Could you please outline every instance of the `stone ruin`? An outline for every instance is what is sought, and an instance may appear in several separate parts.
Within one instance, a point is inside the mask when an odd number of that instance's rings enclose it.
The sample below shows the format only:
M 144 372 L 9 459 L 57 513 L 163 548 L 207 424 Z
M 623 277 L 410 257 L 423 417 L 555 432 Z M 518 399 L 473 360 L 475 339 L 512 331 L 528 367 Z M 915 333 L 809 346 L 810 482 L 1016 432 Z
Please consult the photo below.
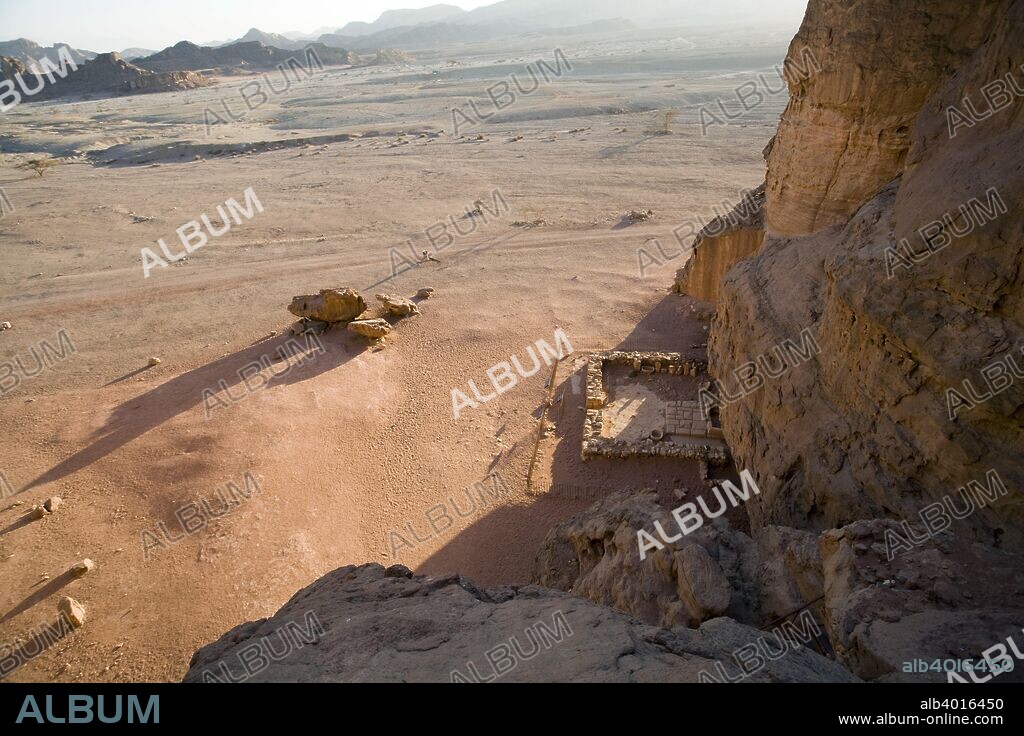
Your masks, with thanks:
M 668 457 L 700 460 L 703 464 L 724 465 L 729 462 L 729 451 L 716 416 L 704 419 L 697 398 L 699 388 L 706 380 L 706 363 L 685 359 L 680 353 L 611 351 L 591 354 L 587 368 L 586 414 L 583 432 L 582 455 L 584 460 L 600 457 L 625 458 L 633 456 Z M 617 375 L 605 375 L 617 369 Z

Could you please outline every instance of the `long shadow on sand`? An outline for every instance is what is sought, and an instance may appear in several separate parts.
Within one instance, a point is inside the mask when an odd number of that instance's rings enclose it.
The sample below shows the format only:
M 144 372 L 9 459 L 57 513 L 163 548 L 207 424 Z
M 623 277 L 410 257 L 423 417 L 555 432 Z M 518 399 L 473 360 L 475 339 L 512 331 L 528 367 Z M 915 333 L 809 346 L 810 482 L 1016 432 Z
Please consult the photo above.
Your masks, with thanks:
M 266 391 L 283 386 L 307 381 L 343 365 L 368 348 L 366 341 L 351 333 L 333 330 L 319 337 L 324 351 L 304 338 L 295 338 L 285 335 L 267 339 L 240 351 L 178 376 L 143 394 L 122 404 L 114 409 L 103 427 L 96 432 L 88 446 L 39 476 L 23 488 L 22 492 L 43 484 L 59 480 L 88 466 L 171 419 L 204 403 L 204 393 L 207 389 L 222 398 L 227 394 L 234 395 L 252 393 L 251 384 L 257 381 L 249 370 L 243 374 L 243 370 L 260 363 L 271 375 L 265 386 L 258 386 L 255 391 Z M 286 357 L 279 354 L 281 348 L 287 352 Z
M 491 581 L 498 579 L 508 583 L 513 576 L 501 554 L 487 550 L 515 549 L 536 552 L 553 526 L 588 508 L 597 501 L 619 490 L 658 489 L 660 502 L 668 509 L 678 504 L 672 492 L 679 487 L 700 493 L 701 486 L 698 461 L 667 458 L 596 459 L 583 461 L 580 456 L 585 408 L 585 362 L 569 358 L 563 365 L 549 418 L 557 428 L 557 444 L 553 452 L 541 450 L 542 461 L 550 458 L 550 478 L 542 472 L 549 463 L 540 461 L 534 483 L 535 500 L 527 504 L 484 507 L 455 532 L 452 539 L 418 566 L 417 573 L 440 574 L 453 571 Z M 607 349 L 679 352 L 689 359 L 704 360 L 705 323 L 697 318 L 701 304 L 685 296 L 671 295 L 662 300 L 637 324 L 632 332 L 616 345 L 586 345 L 587 351 Z M 521 444 L 532 452 L 533 436 Z M 463 507 L 467 506 L 464 497 L 458 498 Z M 498 469 L 502 475 L 510 471 Z

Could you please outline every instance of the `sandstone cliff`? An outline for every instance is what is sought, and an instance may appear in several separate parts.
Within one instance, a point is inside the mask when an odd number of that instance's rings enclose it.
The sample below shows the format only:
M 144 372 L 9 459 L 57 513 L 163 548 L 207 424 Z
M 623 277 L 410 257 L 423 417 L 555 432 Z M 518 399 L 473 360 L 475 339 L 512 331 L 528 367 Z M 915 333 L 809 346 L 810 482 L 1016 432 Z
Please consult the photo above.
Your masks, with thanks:
M 723 278 L 733 265 L 757 252 L 761 246 L 764 238 L 764 220 L 765 188 L 764 184 L 745 196 L 740 204 L 727 214 L 717 217 L 706 225 L 698 234 L 692 245 L 693 254 L 682 268 L 677 272 L 675 290 L 708 302 L 717 303 Z
M 1024 538 L 1024 465 L 1020 449 L 1024 440 L 1024 207 L 1024 2 L 844 2 L 812 0 L 803 28 L 789 50 L 792 58 L 807 46 L 823 65 L 821 74 L 795 88 L 768 158 L 765 242 L 757 255 L 737 263 L 724 280 L 709 347 L 711 372 L 732 387 L 738 382 L 731 371 L 809 328 L 821 350 L 811 361 L 791 369 L 722 409 L 724 431 L 739 466 L 753 470 L 763 493 L 748 505 L 755 537 L 769 524 L 822 532 L 852 524 L 910 522 L 918 535 L 949 529 L 963 544 L 979 546 L 963 560 L 960 583 L 984 575 L 998 553 L 1003 580 L 1015 580 Z M 1008 620 L 1021 617 L 1021 601 L 998 583 L 996 601 L 944 591 L 936 578 L 911 583 L 930 591 L 893 607 L 864 605 L 886 581 L 896 590 L 908 588 L 908 581 L 864 579 L 851 588 L 848 575 L 833 572 L 837 532 L 829 532 L 821 539 L 833 642 L 841 658 L 863 677 L 892 677 L 903 652 L 991 646 L 1007 635 Z M 876 530 L 874 547 L 885 552 L 885 533 Z M 979 637 L 965 635 L 971 620 Z M 931 528 L 920 515 L 930 508 Z
M 709 346 L 712 372 L 729 384 L 731 370 L 810 328 L 822 350 L 811 362 L 794 368 L 721 411 L 727 438 L 740 466 L 754 469 L 764 492 L 750 507 L 754 525 L 777 524 L 821 530 L 872 517 L 915 518 L 922 508 L 974 482 L 987 485 L 987 474 L 994 469 L 1012 494 L 973 513 L 960 525 L 985 542 L 1021 543 L 1023 468 L 1021 454 L 1024 378 L 1014 378 L 1010 365 L 1002 394 L 951 413 L 949 390 L 991 392 L 981 370 L 1009 357 L 1024 368 L 1024 304 L 1021 299 L 1024 167 L 1024 96 L 1013 96 L 1008 108 L 950 138 L 946 111 L 970 96 L 984 104 L 980 87 L 1015 71 L 1024 90 L 1024 2 L 979 3 L 966 18 L 954 11 L 964 3 L 933 2 L 932 35 L 940 22 L 948 24 L 949 44 L 940 44 L 938 68 L 945 68 L 957 39 L 985 13 L 989 35 L 965 50 L 960 68 L 927 85 L 929 94 L 907 126 L 905 145 L 862 152 L 875 179 L 855 185 L 842 173 L 843 190 L 825 186 L 801 198 L 779 182 L 810 178 L 801 151 L 815 146 L 822 105 L 807 99 L 812 89 L 795 91 L 769 159 L 766 241 L 757 256 L 738 263 L 725 280 Z M 792 49 L 820 37 L 825 76 L 835 49 L 853 41 L 812 28 L 835 2 L 812 2 L 805 25 Z M 879 84 L 903 85 L 907 55 L 916 69 L 933 46 L 911 46 L 912 32 Z M 884 32 L 906 4 L 874 0 L 855 4 Z M 809 232 L 854 207 L 853 215 L 825 229 Z M 806 234 L 785 237 L 772 230 L 775 222 Z M 892 119 L 889 96 L 881 96 L 881 113 Z M 875 115 L 870 96 L 861 102 L 868 120 Z M 810 142 L 787 141 L 802 130 Z M 837 61 L 835 75 L 846 68 Z

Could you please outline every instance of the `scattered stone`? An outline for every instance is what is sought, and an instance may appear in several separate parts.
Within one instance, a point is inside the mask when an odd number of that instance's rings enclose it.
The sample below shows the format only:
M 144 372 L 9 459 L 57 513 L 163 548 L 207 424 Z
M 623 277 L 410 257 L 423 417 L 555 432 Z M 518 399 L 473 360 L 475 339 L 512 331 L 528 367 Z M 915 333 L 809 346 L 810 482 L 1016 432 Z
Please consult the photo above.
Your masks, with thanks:
M 58 611 L 65 619 L 69 623 L 75 628 L 79 628 L 84 625 L 86 618 L 86 613 L 85 609 L 79 602 L 72 598 L 66 596 L 61 598 L 58 604 Z
M 295 316 L 309 320 L 315 320 L 332 324 L 342 322 L 350 322 L 358 318 L 366 309 L 366 304 L 362 296 L 354 290 L 349 288 L 323 290 L 317 295 L 295 296 L 288 310 Z
M 364 337 L 375 340 L 383 339 L 391 333 L 392 327 L 386 320 L 381 319 L 356 321 L 349 323 L 348 328 L 351 331 Z
M 59 497 L 51 497 L 44 502 L 43 506 L 47 512 L 52 513 L 56 512 L 62 503 L 62 499 Z
M 433 288 L 428 287 L 420 289 L 417 293 L 417 297 L 421 299 L 428 299 L 432 297 L 435 291 Z
M 148 361 L 148 367 L 154 367 L 160 365 L 163 361 L 159 358 L 155 357 L 151 357 Z
M 82 577 L 95 569 L 96 565 L 91 559 L 84 559 L 80 562 L 75 564 L 69 571 L 74 578 Z
M 419 316 L 420 312 L 416 304 L 409 300 L 404 298 L 385 294 L 378 294 L 376 297 L 390 315 L 400 317 Z
M 4 331 L 9 330 L 13 328 L 12 324 L 8 321 L 3 321 L 5 322 L 0 323 L 0 331 Z
M 41 519 L 50 513 L 41 505 L 37 505 L 30 510 L 29 515 L 32 520 L 37 520 Z
M 636 223 L 648 221 L 654 217 L 654 213 L 652 209 L 638 211 L 634 210 L 629 212 L 626 216 L 627 220 L 632 223 Z

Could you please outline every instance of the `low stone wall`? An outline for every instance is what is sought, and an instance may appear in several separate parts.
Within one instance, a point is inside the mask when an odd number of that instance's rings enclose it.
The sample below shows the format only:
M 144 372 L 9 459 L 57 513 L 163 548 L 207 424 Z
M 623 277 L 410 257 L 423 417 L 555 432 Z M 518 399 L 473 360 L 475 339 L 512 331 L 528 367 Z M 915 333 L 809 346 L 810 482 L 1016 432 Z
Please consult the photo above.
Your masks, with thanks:
M 623 458 L 636 456 L 667 457 L 702 460 L 717 465 L 724 465 L 730 461 L 727 448 L 710 444 L 685 446 L 658 442 L 649 438 L 636 443 L 602 437 L 603 423 L 602 412 L 607 400 L 603 374 L 605 364 L 630 366 L 634 370 L 647 374 L 663 373 L 696 378 L 702 371 L 706 371 L 706 363 L 685 359 L 678 353 L 619 351 L 592 354 L 589 359 L 587 373 L 586 414 L 583 431 L 582 454 L 584 460 L 600 457 Z M 708 427 L 707 434 L 714 436 L 720 430 Z

